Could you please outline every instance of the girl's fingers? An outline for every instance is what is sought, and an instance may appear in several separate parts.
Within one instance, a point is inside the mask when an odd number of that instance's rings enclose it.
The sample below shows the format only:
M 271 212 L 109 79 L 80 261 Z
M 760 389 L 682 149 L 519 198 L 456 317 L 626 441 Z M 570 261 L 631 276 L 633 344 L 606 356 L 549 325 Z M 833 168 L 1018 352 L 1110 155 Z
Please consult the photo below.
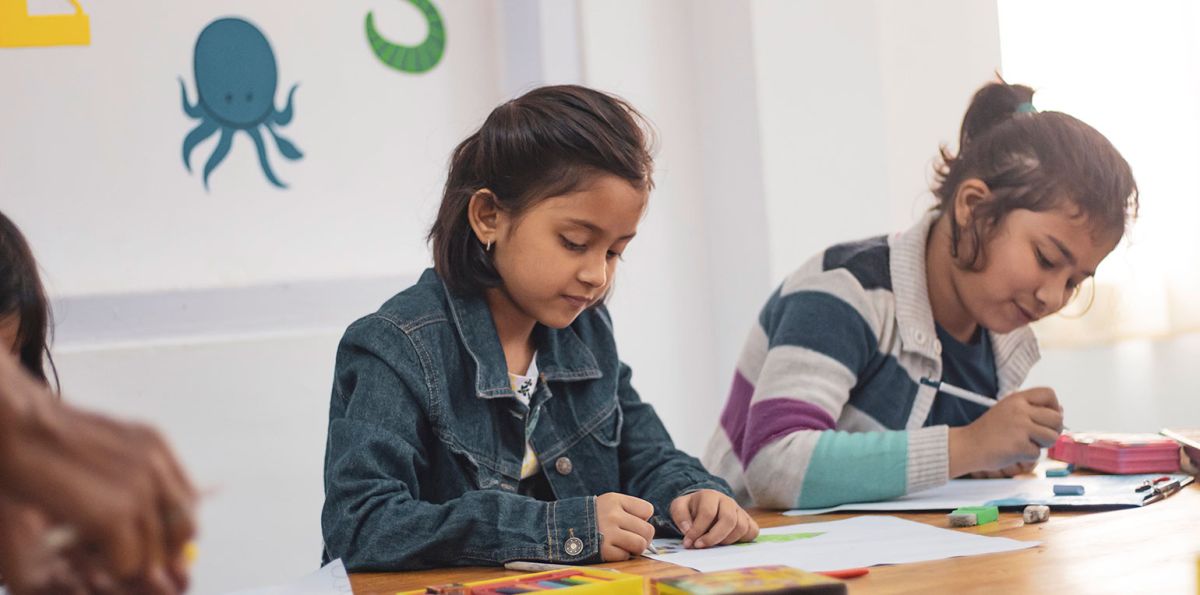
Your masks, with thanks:
M 729 545 L 735 543 L 741 539 L 748 529 L 749 523 L 749 519 L 740 508 L 734 514 L 736 519 L 734 527 L 726 537 L 725 539 L 720 542 L 723 545 Z
M 650 523 L 632 515 L 626 515 L 618 524 L 619 528 L 639 536 L 643 538 L 647 544 L 652 541 L 655 533 L 655 528 Z M 642 549 L 633 553 L 640 554 L 645 550 L 644 546 Z
M 678 497 L 671 503 L 669 511 L 675 525 L 681 534 L 686 535 L 690 530 L 692 526 L 692 516 L 690 502 L 692 495 L 687 495 Z
M 649 542 L 642 536 L 636 533 L 622 529 L 615 532 L 616 534 L 611 536 L 605 533 L 604 540 L 605 544 L 619 549 L 626 553 L 627 557 L 631 555 L 639 555 L 644 552 Z
M 746 513 L 749 518 L 750 516 L 750 526 L 749 530 L 743 540 L 743 541 L 747 542 L 754 541 L 758 537 L 760 532 L 760 528 L 757 522 L 747 513 Z
M 738 519 L 736 513 L 741 509 L 731 500 L 724 497 L 717 497 L 718 511 L 715 521 L 709 531 L 696 540 L 693 545 L 697 548 L 709 547 L 722 543 L 736 525 Z
M 694 512 L 691 530 L 685 535 L 683 543 L 685 548 L 690 548 L 696 540 L 708 532 L 717 516 L 719 509 L 719 499 L 708 497 L 706 493 L 698 492 L 691 500 Z

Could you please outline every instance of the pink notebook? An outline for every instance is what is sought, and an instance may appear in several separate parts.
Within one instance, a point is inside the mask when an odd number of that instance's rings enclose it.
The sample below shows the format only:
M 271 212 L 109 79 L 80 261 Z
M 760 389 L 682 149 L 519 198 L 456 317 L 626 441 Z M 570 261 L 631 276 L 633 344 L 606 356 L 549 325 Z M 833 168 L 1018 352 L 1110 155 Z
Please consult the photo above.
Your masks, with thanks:
M 1167 472 L 1178 472 L 1180 463 L 1179 444 L 1158 434 L 1067 432 L 1060 436 L 1055 445 L 1049 449 L 1048 456 L 1081 467 L 1114 474 L 1129 474 Z

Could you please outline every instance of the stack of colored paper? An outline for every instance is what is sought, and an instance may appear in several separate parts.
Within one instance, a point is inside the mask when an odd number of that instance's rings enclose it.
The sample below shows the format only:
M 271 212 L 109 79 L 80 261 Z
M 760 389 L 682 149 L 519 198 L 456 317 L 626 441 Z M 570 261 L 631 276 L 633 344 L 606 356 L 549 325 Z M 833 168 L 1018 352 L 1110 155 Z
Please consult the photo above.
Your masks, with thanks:
M 1174 441 L 1155 434 L 1105 433 L 1084 433 L 1068 432 L 1061 435 L 1055 445 L 1048 450 L 1049 457 L 1082 467 L 1115 474 L 1136 474 L 1140 473 L 1175 472 L 1179 470 L 1179 445 Z

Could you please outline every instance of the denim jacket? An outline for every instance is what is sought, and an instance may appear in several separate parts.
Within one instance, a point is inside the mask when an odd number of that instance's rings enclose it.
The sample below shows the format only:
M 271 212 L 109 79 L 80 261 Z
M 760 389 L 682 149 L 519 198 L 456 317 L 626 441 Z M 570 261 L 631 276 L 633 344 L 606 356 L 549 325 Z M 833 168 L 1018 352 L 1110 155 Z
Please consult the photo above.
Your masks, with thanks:
M 351 324 L 338 347 L 328 429 L 322 521 L 325 560 L 340 557 L 349 570 L 393 571 L 455 565 L 497 565 L 513 560 L 579 563 L 600 562 L 595 495 L 616 491 L 645 499 L 655 506 L 651 521 L 662 534 L 678 534 L 667 511 L 673 498 L 705 487 L 729 494 L 728 484 L 706 471 L 699 461 L 677 450 L 651 405 L 642 402 L 630 384 L 631 370 L 618 359 L 609 313 L 602 307 L 585 310 L 570 327 L 558 330 L 536 325 L 534 337 L 541 379 L 527 409 L 511 390 L 505 358 L 488 308 L 482 297 L 451 295 L 433 270 L 427 270 L 417 284 L 392 298 L 376 312 Z M 516 493 L 527 437 L 556 499 L 542 501 Z

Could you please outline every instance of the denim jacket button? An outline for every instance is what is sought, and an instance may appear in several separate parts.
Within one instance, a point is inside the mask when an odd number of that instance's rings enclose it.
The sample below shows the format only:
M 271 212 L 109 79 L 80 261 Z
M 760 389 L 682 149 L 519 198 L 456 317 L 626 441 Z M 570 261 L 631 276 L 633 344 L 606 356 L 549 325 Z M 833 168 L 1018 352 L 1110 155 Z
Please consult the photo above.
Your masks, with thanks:
M 571 473 L 573 469 L 572 461 L 567 457 L 564 456 L 557 459 L 555 463 L 555 468 L 560 475 L 567 475 Z
M 571 537 L 564 542 L 564 551 L 571 556 L 577 556 L 583 551 L 584 545 L 581 539 L 577 537 Z

